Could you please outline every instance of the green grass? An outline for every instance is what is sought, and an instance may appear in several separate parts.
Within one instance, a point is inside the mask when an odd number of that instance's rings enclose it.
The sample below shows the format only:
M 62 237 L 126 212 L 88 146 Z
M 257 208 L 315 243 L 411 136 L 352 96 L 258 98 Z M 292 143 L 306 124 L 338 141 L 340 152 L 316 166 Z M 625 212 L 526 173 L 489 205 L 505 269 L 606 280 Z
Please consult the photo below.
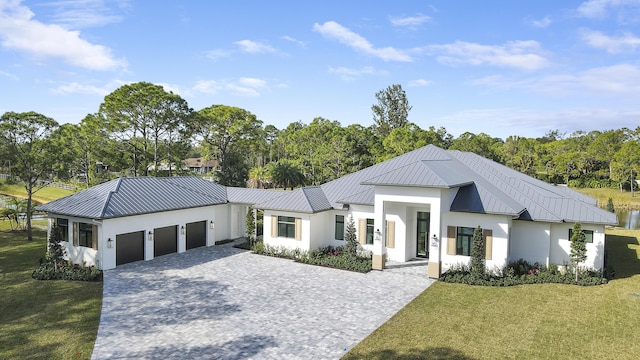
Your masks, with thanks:
M 46 187 L 39 190 L 33 194 L 33 200 L 34 200 L 40 203 L 46 203 L 57 199 L 74 193 L 73 191 L 57 188 L 50 187 Z M 27 198 L 27 193 L 22 184 L 10 185 L 0 181 L 0 194 L 23 198 Z
M 526 285 L 504 288 L 470 286 L 437 282 L 345 355 L 345 359 L 580 359 L 636 359 L 640 351 L 637 330 L 640 326 L 640 298 L 634 294 L 640 294 L 640 231 L 636 230 L 608 230 L 606 245 L 609 256 L 609 266 L 613 267 L 616 278 L 605 285 L 586 287 L 552 284 Z
M 38 281 L 31 278 L 32 272 L 45 252 L 45 233 L 41 231 L 34 231 L 34 242 L 27 242 L 25 232 L 7 232 L 7 224 L 0 222 L 0 299 L 0 359 L 90 359 L 98 328 L 102 297 L 102 282 L 60 281 Z
M 600 207 L 606 207 L 609 198 L 612 198 L 615 207 L 618 208 L 630 209 L 631 208 L 635 209 L 640 208 L 640 191 L 634 192 L 634 197 L 631 196 L 631 192 L 629 191 L 622 192 L 618 189 L 600 188 L 602 189 L 580 188 L 573 188 L 577 191 L 597 199 Z

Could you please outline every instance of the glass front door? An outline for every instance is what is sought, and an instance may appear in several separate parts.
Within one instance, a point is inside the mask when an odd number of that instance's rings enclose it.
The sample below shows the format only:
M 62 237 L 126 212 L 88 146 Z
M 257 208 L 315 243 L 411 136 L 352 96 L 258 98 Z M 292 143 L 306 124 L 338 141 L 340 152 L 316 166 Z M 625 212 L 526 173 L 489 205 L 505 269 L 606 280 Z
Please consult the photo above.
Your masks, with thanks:
M 426 212 L 417 212 L 417 257 L 428 257 L 429 255 L 428 239 L 430 222 L 430 213 Z

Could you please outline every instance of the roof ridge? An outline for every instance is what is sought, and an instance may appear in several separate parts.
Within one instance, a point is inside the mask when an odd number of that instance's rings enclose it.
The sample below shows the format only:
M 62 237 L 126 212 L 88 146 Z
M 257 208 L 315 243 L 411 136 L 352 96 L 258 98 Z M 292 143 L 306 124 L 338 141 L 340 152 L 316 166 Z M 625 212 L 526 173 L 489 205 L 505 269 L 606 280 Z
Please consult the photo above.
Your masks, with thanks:
M 120 178 L 116 179 L 117 184 L 114 189 L 110 191 L 106 197 L 100 213 L 100 218 L 104 218 L 105 215 L 107 210 L 108 205 L 113 194 L 119 190 L 124 178 Z

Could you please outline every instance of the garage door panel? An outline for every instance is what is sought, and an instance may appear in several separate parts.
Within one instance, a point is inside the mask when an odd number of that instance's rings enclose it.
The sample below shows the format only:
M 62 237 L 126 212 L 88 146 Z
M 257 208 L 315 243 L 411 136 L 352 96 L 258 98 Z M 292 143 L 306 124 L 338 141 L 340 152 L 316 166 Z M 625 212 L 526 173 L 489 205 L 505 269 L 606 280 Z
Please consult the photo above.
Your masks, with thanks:
M 186 223 L 186 248 L 187 250 L 206 245 L 206 221 L 202 221 L 200 222 Z
M 155 257 L 177 252 L 177 226 L 167 226 L 169 227 L 155 228 L 154 231 L 154 257 Z
M 135 232 L 116 235 L 116 265 L 120 265 L 136 261 L 144 260 L 144 231 L 138 231 L 140 232 Z

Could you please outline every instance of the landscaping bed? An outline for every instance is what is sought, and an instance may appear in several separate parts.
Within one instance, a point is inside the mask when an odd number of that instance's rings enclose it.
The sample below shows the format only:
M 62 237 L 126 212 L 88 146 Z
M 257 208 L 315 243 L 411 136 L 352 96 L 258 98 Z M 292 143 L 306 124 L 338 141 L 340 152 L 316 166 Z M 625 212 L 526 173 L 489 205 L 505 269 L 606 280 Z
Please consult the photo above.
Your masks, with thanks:
M 608 281 L 601 271 L 596 271 L 585 269 L 581 269 L 578 281 L 576 281 L 574 269 L 571 269 L 566 266 L 560 266 L 553 264 L 547 266 L 537 263 L 531 264 L 521 259 L 515 262 L 511 262 L 501 270 L 492 273 L 478 274 L 474 274 L 469 266 L 462 264 L 453 267 L 441 275 L 439 280 L 449 283 L 458 283 L 470 285 L 491 286 L 510 286 L 528 284 L 541 284 L 545 283 L 570 284 L 585 286 L 598 285 L 606 284 Z
M 256 242 L 252 248 L 253 253 L 264 255 L 285 258 L 293 260 L 302 263 L 327 267 L 364 273 L 369 272 L 372 268 L 372 264 L 371 255 L 362 253 L 354 256 L 347 254 L 343 247 L 334 247 L 330 246 L 318 249 L 314 249 L 309 251 L 302 251 L 299 249 L 290 249 L 283 247 L 275 247 L 266 245 L 262 242 Z

